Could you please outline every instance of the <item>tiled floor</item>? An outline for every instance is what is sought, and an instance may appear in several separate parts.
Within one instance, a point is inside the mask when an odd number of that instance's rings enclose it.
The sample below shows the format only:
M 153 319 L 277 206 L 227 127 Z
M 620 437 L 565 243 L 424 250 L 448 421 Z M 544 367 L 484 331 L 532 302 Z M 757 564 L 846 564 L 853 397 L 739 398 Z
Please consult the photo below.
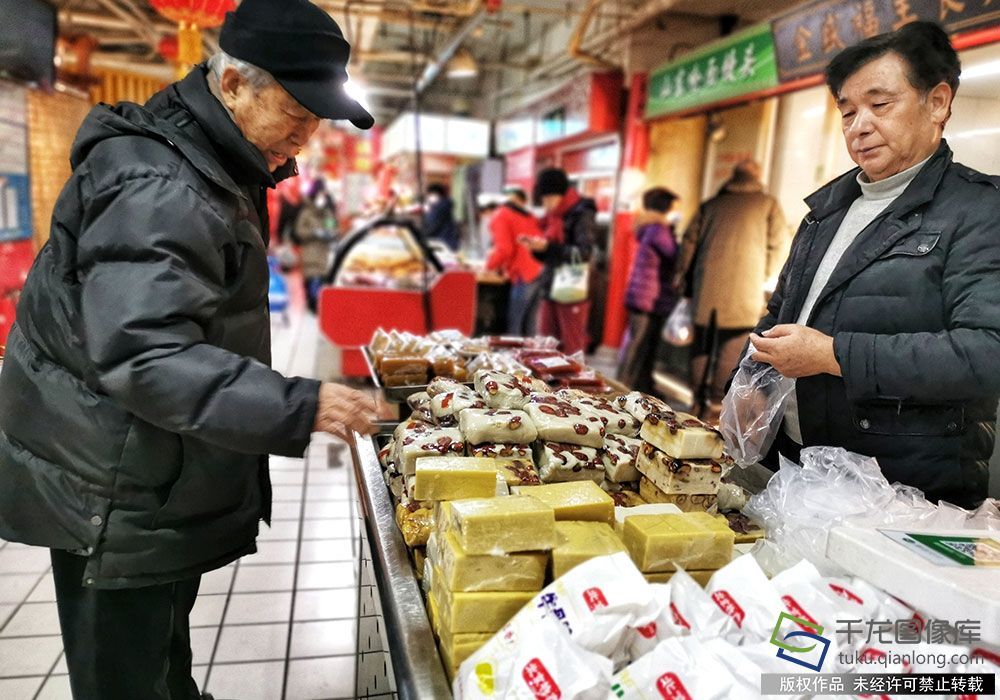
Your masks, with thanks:
M 362 538 L 348 448 L 326 436 L 316 436 L 304 459 L 272 458 L 271 471 L 274 488 L 274 518 L 271 529 L 263 526 L 256 554 L 204 576 L 192 619 L 192 641 L 196 680 L 217 698 L 244 700 L 307 700 L 361 697 L 392 697 L 384 677 L 356 684 L 358 669 L 373 652 L 382 655 L 377 635 L 372 643 L 369 630 L 378 608 L 372 581 L 362 581 Z M 48 551 L 0 541 L 0 700 L 71 700 L 59 629 Z M 314 320 L 294 315 L 288 325 L 274 327 L 274 367 L 289 374 L 312 375 L 319 341 Z M 358 657 L 359 613 L 366 632 Z

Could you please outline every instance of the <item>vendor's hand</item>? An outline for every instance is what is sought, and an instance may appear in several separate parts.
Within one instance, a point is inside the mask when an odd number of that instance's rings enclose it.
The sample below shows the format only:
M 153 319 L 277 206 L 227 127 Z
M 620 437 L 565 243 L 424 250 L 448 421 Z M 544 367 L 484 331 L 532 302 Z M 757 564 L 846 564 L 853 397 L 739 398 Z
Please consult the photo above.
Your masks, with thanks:
M 757 352 L 752 356 L 754 360 L 770 364 L 785 377 L 794 378 L 808 377 L 824 373 L 842 377 L 842 372 L 834 353 L 833 338 L 817 330 L 801 325 L 785 324 L 776 326 L 760 335 L 751 334 L 750 339 Z
M 519 242 L 533 252 L 542 252 L 546 250 L 549 244 L 547 240 L 543 238 L 523 236 L 518 239 Z
M 373 434 L 376 430 L 374 423 L 378 418 L 378 409 L 375 399 L 363 392 L 336 383 L 324 383 L 320 386 L 314 431 L 326 432 L 346 441 L 350 439 L 354 431 L 367 435 Z

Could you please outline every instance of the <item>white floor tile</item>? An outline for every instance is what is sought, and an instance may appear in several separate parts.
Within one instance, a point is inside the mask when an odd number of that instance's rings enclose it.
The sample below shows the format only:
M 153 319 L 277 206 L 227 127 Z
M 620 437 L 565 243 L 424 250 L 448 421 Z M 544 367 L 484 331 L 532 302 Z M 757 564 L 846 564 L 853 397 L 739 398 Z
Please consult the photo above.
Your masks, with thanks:
M 357 647 L 357 621 L 353 619 L 342 620 L 295 623 L 292 628 L 292 638 L 290 658 L 315 657 L 354 654 Z
M 253 592 L 288 591 L 292 590 L 294 585 L 294 565 L 264 565 L 260 566 L 241 566 L 237 574 L 233 591 L 242 593 Z
M 62 637 L 36 637 L 38 638 L 0 639 L 0 676 L 19 676 L 42 675 L 49 673 L 62 651 Z
M 9 545 L 0 551 L 0 573 L 7 574 L 27 574 L 36 573 L 40 574 L 46 572 L 51 566 L 50 550 L 37 547 L 16 547 Z
M 54 675 L 47 680 L 36 700 L 73 700 L 68 675 Z
M 0 637 L 8 637 L 17 636 L 21 637 L 47 635 L 59 635 L 61 631 L 59 621 L 57 608 L 55 603 L 25 603 L 13 616 L 0 632 Z
M 202 628 L 191 628 L 191 634 L 192 652 L 194 665 L 201 665 L 210 663 L 213 650 L 219 629 L 218 627 L 206 627 Z
M 33 700 L 40 687 L 45 680 L 44 676 L 13 679 L 0 679 L 0 698 L 7 700 Z
M 35 603 L 46 602 L 56 602 L 56 596 L 54 580 L 52 574 L 48 573 L 42 578 L 27 599 L 27 602 Z
M 296 593 L 295 602 L 294 621 L 344 619 L 354 619 L 358 613 L 357 591 L 354 587 L 328 590 L 301 590 Z
M 225 624 L 266 623 L 272 623 L 287 622 L 290 615 L 292 596 L 292 592 L 276 592 L 272 593 L 244 594 L 233 594 L 230 598 L 225 620 Z
M 199 594 L 221 594 L 228 593 L 235 569 L 232 565 L 206 573 L 202 577 L 199 589 Z
M 356 557 L 352 540 L 347 538 L 341 539 L 302 541 L 299 562 L 304 563 L 315 563 L 349 561 L 354 561 Z
M 300 458 L 296 458 L 277 456 L 271 456 L 269 459 L 269 468 L 272 473 L 276 471 L 304 471 L 304 460 Z
M 292 501 L 288 502 L 280 501 L 276 501 L 272 503 L 272 522 L 279 520 L 295 520 L 297 522 L 301 516 L 302 509 L 302 505 L 301 501 Z
M 299 522 L 296 518 L 295 520 L 273 520 L 270 526 L 263 525 L 260 529 L 258 536 L 258 541 L 281 540 L 297 539 L 299 531 Z
M 270 478 L 272 485 L 277 486 L 281 485 L 302 486 L 304 477 L 304 471 L 299 469 L 279 470 L 275 470 L 272 468 L 270 472 Z
M 288 685 L 285 700 L 309 700 L 343 698 L 355 698 L 355 656 L 347 656 L 318 659 L 293 660 L 289 662 Z
M 52 672 L 53 675 L 63 675 L 68 674 L 68 668 L 66 660 L 65 653 L 60 655 L 59 660 L 54 668 Z
M 310 471 L 308 478 L 309 485 L 320 484 L 346 484 L 348 480 L 347 472 L 343 468 L 339 469 L 327 469 Z
M 307 564 L 300 564 L 299 569 L 297 588 L 301 590 L 353 587 L 357 585 L 358 575 L 355 570 L 353 562 L 339 562 L 337 563 Z
M 349 502 L 345 500 L 337 501 L 306 501 L 305 505 L 304 516 L 307 519 L 316 519 L 349 518 L 351 515 L 351 510 Z
M 345 501 L 356 497 L 356 491 L 352 485 L 346 483 L 340 484 L 321 483 L 317 484 L 310 483 L 306 489 L 306 501 Z
M 5 624 L 10 617 L 16 609 L 16 605 L 10 604 L 0 604 L 0 630 L 2 630 Z
M 323 540 L 339 538 L 351 538 L 357 534 L 359 530 L 355 527 L 352 532 L 352 524 L 349 518 L 333 518 L 330 519 L 305 520 L 303 524 L 303 540 L 313 540 L 318 539 Z
M 296 541 L 262 541 L 257 543 L 258 552 L 241 558 L 241 567 L 247 565 L 274 564 L 294 564 L 296 560 L 298 545 Z
M 275 660 L 284 659 L 286 655 L 289 624 L 274 624 L 223 626 L 214 663 L 229 662 Z
M 301 484 L 295 485 L 285 485 L 279 484 L 272 487 L 272 500 L 275 502 L 301 502 L 303 489 Z
M 265 663 L 216 664 L 212 668 L 206 690 L 218 698 L 238 698 L 242 700 L 275 700 L 281 697 L 282 686 L 284 677 L 284 663 L 280 661 Z
M 200 690 L 204 690 L 209 666 L 205 665 L 192 666 L 192 677 Z
M 0 603 L 9 603 L 18 604 L 24 601 L 40 579 L 40 574 L 15 574 L 13 575 L 0 575 Z
M 225 594 L 204 594 L 198 596 L 189 618 L 191 627 L 196 627 L 217 626 L 221 624 L 227 597 Z

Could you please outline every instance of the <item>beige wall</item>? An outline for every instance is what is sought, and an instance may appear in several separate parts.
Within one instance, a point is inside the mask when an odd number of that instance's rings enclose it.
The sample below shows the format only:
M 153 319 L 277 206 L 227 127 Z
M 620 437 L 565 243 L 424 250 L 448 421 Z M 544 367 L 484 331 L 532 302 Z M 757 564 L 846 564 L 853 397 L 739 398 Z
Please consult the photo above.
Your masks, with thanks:
M 664 186 L 681 196 L 680 207 L 684 222 L 688 222 L 699 205 L 703 163 L 705 155 L 705 132 L 707 119 L 703 114 L 687 118 L 655 121 L 650 126 L 650 153 L 647 167 L 646 187 Z

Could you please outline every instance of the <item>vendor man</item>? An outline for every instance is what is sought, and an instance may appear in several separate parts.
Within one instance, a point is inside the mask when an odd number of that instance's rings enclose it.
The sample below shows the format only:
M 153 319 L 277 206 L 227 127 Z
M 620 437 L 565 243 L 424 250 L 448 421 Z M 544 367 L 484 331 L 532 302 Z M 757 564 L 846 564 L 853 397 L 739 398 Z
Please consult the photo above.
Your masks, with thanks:
M 959 82 L 960 64 L 946 34 L 935 24 L 916 22 L 845 49 L 833 59 L 825 74 L 841 115 L 846 147 L 858 168 L 838 178 L 805 199 L 811 210 L 802 222 L 766 314 L 750 337 L 758 358 L 797 381 L 774 449 L 795 460 L 801 446 L 831 445 L 877 458 L 887 480 L 918 487 L 930 498 L 972 507 L 986 497 L 1000 383 L 1000 180 L 956 163 L 942 136 Z
M 80 127 L 71 155 L 72 174 L 55 207 L 50 235 L 25 285 L 0 378 L 0 538 L 49 548 L 72 695 L 79 700 L 190 700 L 200 695 L 192 676 L 189 619 L 202 574 L 254 552 L 259 521 L 270 519 L 271 499 L 267 454 L 301 457 L 314 430 L 346 437 L 353 431 L 370 431 L 376 408 L 371 397 L 347 387 L 279 374 L 270 368 L 266 191 L 296 172 L 294 158 L 323 118 L 348 119 L 360 128 L 372 127 L 372 117 L 343 90 L 350 47 L 329 14 L 305 0 L 245 0 L 226 19 L 220 35 L 221 53 L 141 105 L 96 106 Z

